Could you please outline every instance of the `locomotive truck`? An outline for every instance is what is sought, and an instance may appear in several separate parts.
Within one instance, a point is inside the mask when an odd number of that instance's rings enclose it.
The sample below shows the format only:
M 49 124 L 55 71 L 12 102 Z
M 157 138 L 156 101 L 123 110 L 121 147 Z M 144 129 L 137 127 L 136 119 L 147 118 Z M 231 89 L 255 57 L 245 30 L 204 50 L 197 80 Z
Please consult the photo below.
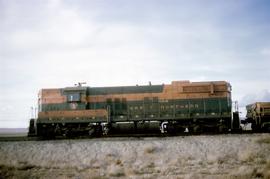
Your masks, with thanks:
M 71 87 L 48 89 L 41 89 L 38 96 L 38 118 L 30 120 L 29 135 L 48 136 L 69 135 L 75 133 L 87 133 L 90 135 L 105 135 L 113 131 L 123 128 L 129 131 L 139 131 L 143 132 L 151 129 L 155 130 L 159 130 L 163 133 L 182 132 L 188 129 L 189 132 L 198 133 L 210 130 L 220 132 L 226 132 L 232 129 L 232 111 L 231 88 L 230 82 L 222 81 L 196 82 L 184 81 L 174 81 L 170 84 L 152 85 L 153 84 L 145 85 L 106 87 L 87 87 L 80 84 L 76 86 Z

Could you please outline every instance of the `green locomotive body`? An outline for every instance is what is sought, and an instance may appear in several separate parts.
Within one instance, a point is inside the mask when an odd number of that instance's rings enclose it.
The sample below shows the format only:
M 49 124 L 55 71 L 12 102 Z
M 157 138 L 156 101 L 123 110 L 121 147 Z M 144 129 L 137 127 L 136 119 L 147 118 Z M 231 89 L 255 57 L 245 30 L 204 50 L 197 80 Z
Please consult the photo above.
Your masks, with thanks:
M 106 134 L 111 130 L 116 130 L 121 127 L 126 126 L 127 131 L 131 130 L 135 131 L 140 128 L 142 132 L 148 128 L 157 128 L 163 132 L 183 132 L 187 127 L 190 132 L 201 132 L 209 129 L 224 132 L 231 129 L 231 107 L 232 103 L 231 98 L 231 86 L 228 82 L 222 81 L 201 82 L 175 81 L 170 84 L 139 86 L 101 87 L 87 87 L 81 86 L 53 89 L 42 89 L 39 94 L 39 109 L 38 118 L 32 122 L 32 129 L 38 136 L 51 135 L 65 135 L 74 131 L 86 131 L 90 134 L 102 133 Z

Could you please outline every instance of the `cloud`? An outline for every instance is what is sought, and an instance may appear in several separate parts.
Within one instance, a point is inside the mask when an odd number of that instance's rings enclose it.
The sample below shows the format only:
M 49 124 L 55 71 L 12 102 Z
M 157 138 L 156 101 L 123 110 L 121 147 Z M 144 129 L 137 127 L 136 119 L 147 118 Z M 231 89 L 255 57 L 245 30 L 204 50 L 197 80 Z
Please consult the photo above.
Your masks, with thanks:
M 261 50 L 261 54 L 264 56 L 268 57 L 269 59 L 270 55 L 270 47 L 266 48 L 265 48 Z
M 6 53 L 11 52 L 7 50 L 13 50 L 18 53 L 42 53 L 48 51 L 66 50 L 68 48 L 75 48 L 79 45 L 86 43 L 87 38 L 95 33 L 96 29 L 95 25 L 91 24 L 91 21 L 85 22 L 74 10 L 57 5 L 53 5 L 53 9 L 50 4 L 42 8 L 44 13 L 38 12 L 35 14 L 36 18 L 34 19 L 30 19 L 30 21 L 35 23 L 26 23 L 26 26 L 22 28 L 17 24 L 15 23 L 9 26 L 9 31 L 6 31 L 7 38 L 5 38 L 5 42 L 4 47 Z M 7 15 L 7 21 L 12 21 L 12 19 Z M 26 12 L 20 12 L 29 18 L 30 18 L 28 14 L 25 15 Z M 18 17 L 17 20 L 23 20 L 23 17 Z M 19 26 L 19 30 L 15 27 Z
M 182 1 L 165 2 L 161 1 L 124 1 L 120 0 L 112 1 L 52 1 L 28 1 L 23 3 L 19 1 L 0 1 L 0 68 L 1 72 L 0 81 L 2 98 L 5 102 L 1 101 L 0 106 L 6 104 L 18 104 L 15 108 L 26 112 L 36 101 L 36 93 L 41 88 L 70 86 L 79 81 L 87 81 L 89 86 L 104 86 L 145 84 L 151 80 L 152 84 L 169 83 L 174 80 L 190 80 L 195 81 L 208 80 L 226 80 L 232 83 L 233 89 L 233 99 L 243 99 L 243 104 L 259 98 L 247 99 L 243 96 L 259 91 L 270 89 L 269 82 L 270 71 L 269 48 L 270 44 L 269 27 L 265 21 L 269 13 L 260 4 L 256 4 L 261 13 L 253 11 L 254 2 L 250 1 L 240 2 L 233 1 L 215 3 L 208 1 L 202 3 L 195 1 L 188 2 Z M 1 112 L 8 118 L 12 113 L 5 111 Z M 25 112 L 24 117 L 28 116 Z
M 254 93 L 246 94 L 241 100 L 240 106 L 247 106 L 245 105 L 253 103 L 258 102 L 269 102 L 270 100 L 270 90 L 266 89 L 261 91 L 260 91 L 256 93 Z

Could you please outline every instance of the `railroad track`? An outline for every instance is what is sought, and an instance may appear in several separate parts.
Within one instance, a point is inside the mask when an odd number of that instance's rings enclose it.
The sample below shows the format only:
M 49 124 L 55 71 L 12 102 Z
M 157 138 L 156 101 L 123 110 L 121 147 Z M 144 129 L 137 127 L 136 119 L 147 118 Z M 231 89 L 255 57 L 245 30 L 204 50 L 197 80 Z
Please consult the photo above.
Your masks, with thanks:
M 39 137 L 35 137 L 21 136 L 0 136 L 0 142 L 11 141 L 34 141 L 43 140 Z
M 103 139 L 110 138 L 121 137 L 123 138 L 128 137 L 132 137 L 137 139 L 147 137 L 158 137 L 162 138 L 163 137 L 182 136 L 188 136 L 207 135 L 214 135 L 212 136 L 218 135 L 222 135 L 241 134 L 253 134 L 254 132 L 250 130 L 246 130 L 241 131 L 235 131 L 227 133 L 210 133 L 194 134 L 186 132 L 182 133 L 166 134 L 155 133 L 139 134 L 130 134 L 132 133 L 124 134 L 111 134 L 104 136 L 92 137 L 94 136 L 79 136 L 73 137 L 57 136 L 53 138 L 46 138 L 34 136 L 26 136 L 28 135 L 22 136 L 14 136 L 16 135 L 8 136 L 0 136 L 0 142 L 17 141 L 34 141 L 53 140 L 64 140 L 69 139 L 73 140 L 80 139 L 86 139 L 105 138 Z

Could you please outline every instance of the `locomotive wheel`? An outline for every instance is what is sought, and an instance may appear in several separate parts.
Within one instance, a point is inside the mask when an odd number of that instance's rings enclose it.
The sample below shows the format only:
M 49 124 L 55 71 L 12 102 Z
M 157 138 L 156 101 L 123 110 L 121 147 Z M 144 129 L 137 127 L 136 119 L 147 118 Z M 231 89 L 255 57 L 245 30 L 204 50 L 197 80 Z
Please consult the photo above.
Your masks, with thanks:
M 96 129 L 92 128 L 88 131 L 88 135 L 91 136 L 93 136 L 95 132 L 95 130 Z
M 102 131 L 104 136 L 105 134 L 105 136 L 109 134 L 110 129 L 110 125 L 106 124 L 102 126 Z
M 266 132 L 270 133 L 270 125 L 268 125 L 264 127 L 264 132 Z
M 96 126 L 95 131 L 95 135 L 98 136 L 102 136 L 102 126 L 100 124 Z
M 198 125 L 194 125 L 196 126 L 190 127 L 188 128 L 189 132 L 194 134 L 198 134 L 202 132 L 202 128 Z
M 254 122 L 252 122 L 251 127 L 253 132 L 259 132 L 260 130 L 259 131 L 259 126 Z
M 52 128 L 48 127 L 46 128 L 40 128 L 39 134 L 42 138 L 47 139 L 53 139 L 55 137 L 54 130 Z
M 218 125 L 218 132 L 220 133 L 224 133 L 228 132 L 228 128 L 224 125 L 220 125 L 219 127 Z
M 69 129 L 67 128 L 65 128 L 62 133 L 62 136 L 66 137 L 70 137 L 71 135 L 71 133 Z
M 178 129 L 178 133 L 179 132 L 183 133 L 184 132 L 186 128 L 182 127 Z
M 193 127 L 193 132 L 196 134 L 200 133 L 202 130 L 200 126 L 198 125 L 197 125 Z

